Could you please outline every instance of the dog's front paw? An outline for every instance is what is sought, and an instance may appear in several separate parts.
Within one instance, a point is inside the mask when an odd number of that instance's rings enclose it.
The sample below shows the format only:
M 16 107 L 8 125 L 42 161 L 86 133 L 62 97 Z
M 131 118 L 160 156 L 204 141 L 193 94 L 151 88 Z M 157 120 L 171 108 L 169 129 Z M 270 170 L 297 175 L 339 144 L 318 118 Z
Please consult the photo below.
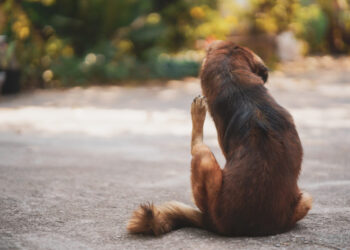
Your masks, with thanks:
M 193 101 L 191 106 L 191 110 L 192 120 L 194 124 L 197 124 L 203 126 L 204 121 L 205 119 L 207 108 L 207 102 L 206 97 L 202 96 L 198 95 L 200 96 L 195 97 Z

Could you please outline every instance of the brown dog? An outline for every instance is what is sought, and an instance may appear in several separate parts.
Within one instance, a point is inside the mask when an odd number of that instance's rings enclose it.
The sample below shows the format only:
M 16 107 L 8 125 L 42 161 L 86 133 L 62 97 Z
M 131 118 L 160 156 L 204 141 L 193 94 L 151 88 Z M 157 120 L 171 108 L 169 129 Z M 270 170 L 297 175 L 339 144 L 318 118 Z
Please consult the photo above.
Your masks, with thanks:
M 264 86 L 268 76 L 267 69 L 261 59 L 248 49 L 228 41 L 214 43 L 209 49 L 201 71 L 201 83 L 204 96 L 195 98 L 191 107 L 192 121 L 193 125 L 191 147 L 192 158 L 191 177 L 193 196 L 199 211 L 178 202 L 170 202 L 160 206 L 145 204 L 135 211 L 128 225 L 129 232 L 134 233 L 162 234 L 183 226 L 192 226 L 204 228 L 224 235 L 237 236 L 255 236 L 281 233 L 290 229 L 307 214 L 313 202 L 310 195 L 299 190 L 297 182 L 302 160 L 302 147 L 291 116 L 287 111 L 276 103 Z M 203 125 L 208 107 L 217 129 L 219 143 L 226 160 L 225 168 L 221 169 L 209 148 L 203 142 Z

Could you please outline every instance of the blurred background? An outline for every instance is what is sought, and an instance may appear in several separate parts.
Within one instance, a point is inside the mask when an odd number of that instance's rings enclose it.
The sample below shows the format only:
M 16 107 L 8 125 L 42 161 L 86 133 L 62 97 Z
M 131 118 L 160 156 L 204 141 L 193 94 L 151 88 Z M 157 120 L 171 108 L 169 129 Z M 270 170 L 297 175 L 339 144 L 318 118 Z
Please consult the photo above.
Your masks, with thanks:
M 350 153 L 350 0 L 77 0 L 0 0 L 0 182 L 0 249 L 247 249 L 273 249 L 279 247 L 291 249 L 347 249 L 350 245 Z M 198 73 L 207 45 L 215 39 L 231 39 L 252 49 L 266 61 L 271 70 L 266 86 L 274 98 L 293 115 L 304 149 L 304 157 L 299 186 L 314 197 L 313 210 L 290 232 L 272 237 L 248 238 L 223 238 L 202 230 L 182 229 L 157 239 L 131 236 L 126 233 L 125 225 L 133 210 L 142 202 L 150 201 L 158 204 L 171 200 L 177 200 L 191 205 L 190 166 L 191 102 L 201 91 Z M 218 145 L 216 128 L 208 115 L 204 127 L 204 140 L 214 153 L 221 167 L 226 163 Z
M 119 0 L 115 1 L 97 0 L 2 0 L 0 4 L 0 79 L 3 93 L 17 92 L 21 89 L 78 86 L 93 84 L 118 84 L 136 80 L 142 84 L 147 79 L 176 79 L 191 76 L 197 76 L 205 46 L 213 40 L 230 38 L 256 51 L 272 68 L 276 68 L 279 61 L 294 60 L 304 55 L 346 54 L 350 53 L 350 0 L 344 0 L 179 0 L 173 1 L 151 0 Z

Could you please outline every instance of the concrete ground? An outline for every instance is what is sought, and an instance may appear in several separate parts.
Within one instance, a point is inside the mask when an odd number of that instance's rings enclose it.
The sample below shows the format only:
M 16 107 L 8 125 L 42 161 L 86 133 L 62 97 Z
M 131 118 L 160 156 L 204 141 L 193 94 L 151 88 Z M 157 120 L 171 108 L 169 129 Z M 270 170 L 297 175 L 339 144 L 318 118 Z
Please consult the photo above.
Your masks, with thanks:
M 298 65 L 288 64 L 272 74 L 267 86 L 278 101 L 290 111 L 294 117 L 304 146 L 305 154 L 299 185 L 314 196 L 314 206 L 308 215 L 290 232 L 275 236 L 252 238 L 226 238 L 198 229 L 184 228 L 159 237 L 134 236 L 126 233 L 125 225 L 133 210 L 142 202 L 150 201 L 160 203 L 174 199 L 192 205 L 190 186 L 190 136 L 191 128 L 189 108 L 193 97 L 200 93 L 199 80 L 172 81 L 162 86 L 137 87 L 98 87 L 37 91 L 13 97 L 3 97 L 0 101 L 0 249 L 276 249 L 350 249 L 350 75 L 349 58 L 335 62 L 329 58 L 311 58 Z M 215 129 L 211 121 L 207 120 L 205 126 L 205 140 L 215 152 L 220 164 L 224 161 L 217 144 Z M 308 66 L 316 64 L 317 68 Z

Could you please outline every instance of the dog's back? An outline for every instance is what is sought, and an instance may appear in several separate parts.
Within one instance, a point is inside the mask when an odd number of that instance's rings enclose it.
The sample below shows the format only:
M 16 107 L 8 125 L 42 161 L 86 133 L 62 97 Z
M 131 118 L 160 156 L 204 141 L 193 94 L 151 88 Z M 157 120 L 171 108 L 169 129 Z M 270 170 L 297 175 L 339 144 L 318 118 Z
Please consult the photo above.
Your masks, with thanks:
M 227 162 L 223 171 L 223 185 L 217 212 L 222 215 L 221 225 L 225 227 L 224 231 L 232 231 L 236 234 L 268 234 L 286 229 L 290 226 L 289 222 L 299 198 L 299 191 L 297 187 L 297 180 L 300 169 L 302 154 L 301 144 L 293 123 L 288 113 L 271 100 L 264 100 L 260 96 L 260 104 L 264 105 L 265 110 L 261 110 L 256 104 L 250 101 L 258 98 L 251 97 L 242 99 L 233 97 L 237 100 L 235 104 L 243 108 L 235 111 L 225 111 L 232 114 L 231 119 L 224 131 L 217 131 L 222 139 L 227 158 Z M 253 94 L 260 95 L 265 95 L 266 90 L 261 88 Z M 217 111 L 212 110 L 213 117 Z
M 237 235 L 260 235 L 278 232 L 288 229 L 291 225 L 290 221 L 300 196 L 297 183 L 302 157 L 302 147 L 292 119 L 288 112 L 276 103 L 263 85 L 263 79 L 254 73 L 239 67 L 235 72 L 236 65 L 230 65 L 230 59 L 220 60 L 225 65 L 219 66 L 217 58 L 224 57 L 235 52 L 230 51 L 224 52 L 225 48 L 217 55 L 212 55 L 208 57 L 202 72 L 202 84 L 204 93 L 208 98 L 209 110 L 217 127 L 219 141 L 227 162 L 223 171 L 223 184 L 216 212 L 212 219 L 218 230 L 227 233 Z M 211 82 L 213 73 L 205 70 L 212 70 L 215 66 L 216 72 L 215 85 Z M 252 64 L 257 64 L 251 56 Z M 216 63 L 212 68 L 210 63 Z M 215 91 L 210 88 L 217 87 Z

